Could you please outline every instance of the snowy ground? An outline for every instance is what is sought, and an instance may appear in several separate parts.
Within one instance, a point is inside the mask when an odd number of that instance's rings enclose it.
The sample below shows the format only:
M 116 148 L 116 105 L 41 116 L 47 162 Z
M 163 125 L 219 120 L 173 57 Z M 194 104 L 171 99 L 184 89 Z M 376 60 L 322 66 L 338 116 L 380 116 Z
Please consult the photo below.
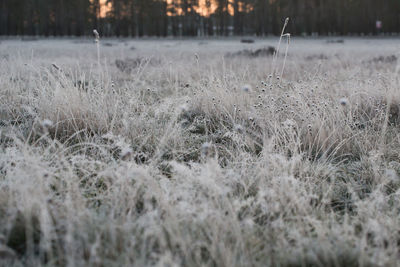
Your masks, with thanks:
M 277 46 L 278 38 L 257 39 L 251 44 L 240 43 L 240 39 L 166 40 L 101 39 L 99 47 L 90 39 L 74 39 L 26 41 L 1 39 L 0 45 L 0 265 L 31 266 L 360 266 L 397 266 L 400 259 L 400 177 L 400 75 L 400 43 L 399 39 L 339 38 L 304 39 L 293 37 L 288 44 L 283 38 L 277 58 L 260 49 Z

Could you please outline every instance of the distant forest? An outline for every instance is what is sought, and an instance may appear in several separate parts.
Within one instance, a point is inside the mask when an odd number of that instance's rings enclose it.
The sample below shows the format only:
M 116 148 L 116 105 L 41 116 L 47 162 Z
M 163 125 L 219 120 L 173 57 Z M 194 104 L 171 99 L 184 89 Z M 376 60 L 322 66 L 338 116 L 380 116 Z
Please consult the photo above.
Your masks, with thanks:
M 102 36 L 130 36 L 134 37 L 151 36 L 199 36 L 262 35 L 279 34 L 285 17 L 291 17 L 288 32 L 299 35 L 307 35 L 316 34 L 323 35 L 376 34 L 381 32 L 390 34 L 400 32 L 400 0 L 103 0 L 0 0 L 0 35 L 61 36 L 81 36 L 91 34 L 93 29 L 97 29 Z M 102 14 L 102 5 L 108 4 L 107 12 Z M 377 21 L 381 21 L 381 29 L 376 28 Z

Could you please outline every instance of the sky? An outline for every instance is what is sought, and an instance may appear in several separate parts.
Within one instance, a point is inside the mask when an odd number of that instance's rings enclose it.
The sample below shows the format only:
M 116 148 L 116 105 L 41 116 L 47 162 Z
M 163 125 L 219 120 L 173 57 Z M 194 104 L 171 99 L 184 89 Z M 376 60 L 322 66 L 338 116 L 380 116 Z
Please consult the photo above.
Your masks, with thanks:
M 199 6 L 195 8 L 195 11 L 201 15 L 203 16 L 207 16 L 211 13 L 215 12 L 215 11 L 217 7 L 216 5 L 212 0 L 210 9 L 208 10 L 206 6 L 206 0 L 199 0 Z M 108 0 L 100 0 L 101 5 L 100 16 L 104 18 L 106 15 L 111 9 L 111 4 L 107 5 L 106 2 Z M 233 14 L 233 9 L 231 8 L 230 7 L 229 12 L 232 16 Z M 172 0 L 166 0 L 168 4 L 172 4 Z M 178 10 L 177 12 L 178 14 L 182 12 Z
M 210 14 L 208 13 L 212 13 L 216 10 L 217 6 L 216 5 L 212 0 L 210 10 L 207 9 L 206 4 L 206 0 L 199 0 L 199 7 L 197 7 L 196 6 L 195 11 L 203 16 L 207 16 Z M 169 4 L 173 1 L 171 0 L 167 0 L 167 3 Z M 179 15 L 179 10 L 178 13 Z
M 109 12 L 111 9 L 111 5 L 107 5 L 106 2 L 108 0 L 100 0 L 101 7 L 100 8 L 100 17 L 104 18 L 106 16 L 107 12 Z

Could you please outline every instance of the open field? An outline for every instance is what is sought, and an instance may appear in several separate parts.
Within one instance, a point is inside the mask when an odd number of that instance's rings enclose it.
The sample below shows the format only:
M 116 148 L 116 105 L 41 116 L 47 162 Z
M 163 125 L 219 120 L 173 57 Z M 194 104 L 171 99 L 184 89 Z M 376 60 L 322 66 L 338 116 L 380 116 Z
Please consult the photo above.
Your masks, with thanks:
M 245 45 L 238 39 L 204 40 L 100 40 L 99 53 L 93 40 L 74 39 L 29 41 L 0 40 L 0 266 L 336 266 L 399 266 L 400 257 L 400 41 L 396 39 L 362 39 L 350 38 L 292 39 L 285 62 L 286 38 L 282 42 L 277 59 L 267 51 L 256 50 L 277 45 L 278 39 L 267 38 Z

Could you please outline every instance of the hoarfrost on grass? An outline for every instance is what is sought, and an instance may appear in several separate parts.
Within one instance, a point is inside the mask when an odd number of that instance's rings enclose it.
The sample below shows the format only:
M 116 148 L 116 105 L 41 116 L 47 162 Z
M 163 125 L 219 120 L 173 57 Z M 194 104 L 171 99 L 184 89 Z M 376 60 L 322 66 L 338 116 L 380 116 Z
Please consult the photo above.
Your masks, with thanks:
M 0 264 L 76 266 L 100 265 L 143 266 L 168 264 L 186 266 L 278 266 L 306 265 L 323 266 L 396 266 L 399 259 L 398 202 L 400 165 L 399 110 L 400 101 L 397 60 L 392 60 L 399 50 L 395 40 L 349 38 L 342 44 L 326 44 L 326 40 L 312 40 L 291 38 L 286 60 L 280 52 L 274 63 L 269 56 L 226 57 L 247 49 L 239 40 L 210 40 L 198 47 L 197 40 L 120 41 L 106 40 L 114 45 L 101 46 L 91 43 L 66 40 L 39 41 L 32 43 L 4 40 L 0 47 L 0 229 Z M 257 39 L 255 50 L 275 46 L 277 39 Z M 281 73 L 273 76 L 273 67 Z

